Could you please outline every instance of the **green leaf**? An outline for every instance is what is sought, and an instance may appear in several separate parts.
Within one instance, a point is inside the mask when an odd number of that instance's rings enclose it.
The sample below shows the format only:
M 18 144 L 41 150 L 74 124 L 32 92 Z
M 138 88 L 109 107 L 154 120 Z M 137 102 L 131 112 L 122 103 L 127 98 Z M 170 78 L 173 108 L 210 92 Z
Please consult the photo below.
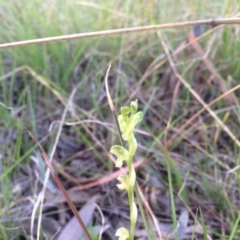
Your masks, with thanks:
M 207 232 L 205 223 L 203 215 L 201 209 L 200 210 L 200 214 L 202 226 L 203 230 L 204 240 L 208 240 Z
M 0 113 L 1 119 L 5 119 L 5 120 L 10 118 L 9 111 L 9 110 L 1 106 L 0 107 Z

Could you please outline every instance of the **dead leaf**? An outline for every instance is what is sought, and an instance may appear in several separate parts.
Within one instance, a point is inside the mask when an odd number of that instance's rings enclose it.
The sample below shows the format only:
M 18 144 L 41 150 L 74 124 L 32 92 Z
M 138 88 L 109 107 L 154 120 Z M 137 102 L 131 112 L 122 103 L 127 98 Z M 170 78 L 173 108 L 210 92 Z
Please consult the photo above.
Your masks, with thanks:
M 79 240 L 83 239 L 84 232 L 83 232 L 81 227 L 80 227 L 78 222 L 76 218 L 74 216 L 69 222 L 63 229 L 59 236 L 58 236 L 57 240 Z M 80 215 L 85 225 L 89 224 L 92 219 L 95 208 L 95 204 L 94 204 L 99 197 L 99 195 L 92 197 L 81 209 L 79 212 Z

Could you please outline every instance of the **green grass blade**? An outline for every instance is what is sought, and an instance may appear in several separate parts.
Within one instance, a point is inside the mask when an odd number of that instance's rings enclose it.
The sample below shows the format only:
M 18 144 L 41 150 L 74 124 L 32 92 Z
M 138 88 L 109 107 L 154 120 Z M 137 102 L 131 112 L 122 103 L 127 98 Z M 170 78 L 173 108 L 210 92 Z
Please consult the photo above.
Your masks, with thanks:
M 233 238 L 237 230 L 238 228 L 239 230 L 239 225 L 238 227 L 240 220 L 240 214 L 238 214 L 238 217 L 235 223 L 230 236 L 229 239 L 229 240 L 233 240 Z
M 202 226 L 204 235 L 204 240 L 208 240 L 207 234 L 206 227 L 203 215 L 202 216 L 202 212 L 200 208 L 200 212 L 201 222 Z
M 138 186 L 135 186 L 135 192 L 138 203 L 139 209 L 143 220 L 144 226 L 146 230 L 147 234 L 149 240 L 153 240 L 152 236 L 151 238 L 150 230 L 150 226 L 149 221 L 148 221 L 144 210 L 143 207 L 140 195 L 138 190 Z

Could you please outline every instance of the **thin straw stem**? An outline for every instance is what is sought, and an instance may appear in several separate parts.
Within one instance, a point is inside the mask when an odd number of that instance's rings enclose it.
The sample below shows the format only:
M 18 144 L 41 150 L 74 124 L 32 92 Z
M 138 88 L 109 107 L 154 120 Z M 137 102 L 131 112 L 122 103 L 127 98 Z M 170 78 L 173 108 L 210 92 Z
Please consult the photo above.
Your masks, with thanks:
M 97 31 L 93 32 L 73 34 L 68 35 L 64 35 L 52 37 L 41 38 L 29 40 L 20 41 L 16 42 L 1 44 L 0 45 L 0 49 L 8 48 L 27 45 L 32 44 L 46 43 L 49 42 L 62 41 L 76 39 L 94 37 L 113 35 L 127 33 L 150 31 L 165 29 L 172 28 L 177 28 L 198 25 L 210 25 L 215 26 L 225 24 L 223 25 L 236 24 L 240 24 L 240 18 L 220 18 L 218 19 L 200 20 L 190 21 L 175 23 L 169 23 L 156 25 L 152 25 L 137 27 L 126 28 L 110 30 Z

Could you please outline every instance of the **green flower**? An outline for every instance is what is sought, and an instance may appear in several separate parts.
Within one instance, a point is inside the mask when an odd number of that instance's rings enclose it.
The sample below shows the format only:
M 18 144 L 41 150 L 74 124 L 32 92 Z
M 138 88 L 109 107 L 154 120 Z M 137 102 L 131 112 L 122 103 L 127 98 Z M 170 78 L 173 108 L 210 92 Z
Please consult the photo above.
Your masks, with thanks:
M 138 103 L 137 98 L 136 100 L 131 102 L 130 107 L 132 113 L 135 114 L 137 112 L 138 108 Z
M 128 191 L 129 187 L 129 179 L 128 175 L 124 174 L 121 175 L 116 179 L 121 182 L 119 183 L 121 184 L 117 184 L 117 186 L 120 190 L 124 190 Z
M 134 156 L 137 148 L 137 143 L 136 139 L 133 134 L 129 137 L 128 141 L 129 149 L 129 154 L 130 156 Z
M 121 166 L 122 168 L 123 162 L 124 161 L 128 161 L 129 159 L 129 152 L 123 147 L 118 145 L 114 145 L 114 147 L 113 145 L 110 151 L 110 153 L 114 154 L 117 158 L 116 163 L 116 167 L 120 168 Z
M 132 102 L 131 103 L 130 107 L 122 107 L 121 110 L 121 115 L 118 116 L 118 120 L 121 132 L 122 132 L 122 138 L 126 141 L 128 141 L 129 138 L 133 133 L 135 126 L 141 121 L 143 117 L 143 113 L 140 111 L 141 112 L 137 112 L 138 107 L 138 103 L 137 100 Z
M 118 229 L 115 235 L 115 236 L 119 237 L 119 240 L 127 240 L 129 237 L 129 232 L 126 228 L 122 227 Z
M 121 107 L 121 115 L 122 115 L 124 120 L 125 120 L 126 122 L 127 118 L 131 112 L 131 108 L 127 106 L 123 107 Z
M 137 209 L 136 205 L 134 201 L 134 188 L 136 181 L 136 173 L 134 167 L 132 163 L 137 147 L 137 142 L 134 136 L 134 129 L 138 123 L 142 120 L 143 116 L 143 112 L 137 112 L 138 108 L 138 101 L 132 101 L 129 107 L 127 106 L 121 108 L 121 113 L 118 117 L 119 126 L 121 131 L 123 140 L 128 141 L 128 150 L 121 146 L 117 145 L 113 146 L 110 151 L 112 153 L 117 157 L 116 163 L 116 167 L 122 167 L 124 161 L 126 161 L 128 168 L 128 174 L 122 174 L 117 178 L 120 183 L 116 186 L 121 190 L 126 190 L 128 194 L 128 198 L 130 210 L 130 233 L 126 228 L 122 227 L 118 229 L 115 235 L 119 237 L 120 240 L 134 239 L 134 234 L 137 217 Z

